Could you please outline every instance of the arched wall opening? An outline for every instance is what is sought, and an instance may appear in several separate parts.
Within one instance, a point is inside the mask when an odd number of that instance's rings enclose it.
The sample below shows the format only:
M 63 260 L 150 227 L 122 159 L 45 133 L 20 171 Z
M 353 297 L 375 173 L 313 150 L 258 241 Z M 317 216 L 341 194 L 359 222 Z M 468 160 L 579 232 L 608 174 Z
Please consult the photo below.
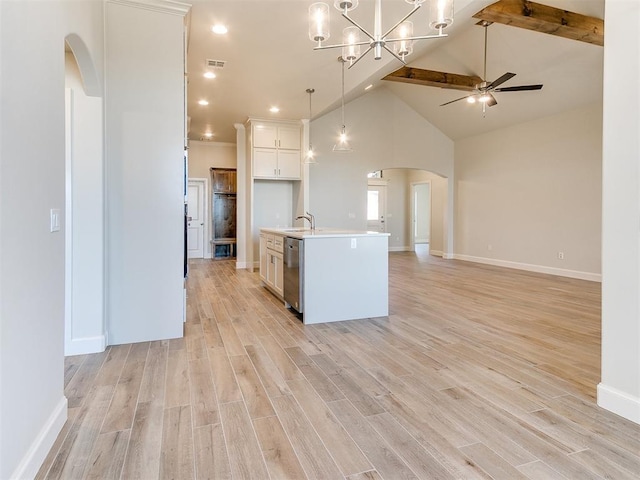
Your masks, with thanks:
M 107 344 L 104 308 L 104 205 L 103 110 L 102 88 L 93 62 L 85 44 L 77 34 L 70 34 L 65 39 L 65 271 L 65 356 L 98 352 L 104 350 Z
M 389 251 L 415 251 L 416 245 L 424 245 L 423 250 L 427 249 L 431 255 L 444 256 L 446 249 L 447 236 L 448 178 L 423 169 L 393 167 L 370 172 L 367 177 L 369 191 L 382 187 L 384 191 L 384 210 L 380 212 L 380 216 L 384 216 L 384 231 L 390 234 L 389 243 Z M 368 217 L 368 229 L 372 227 Z

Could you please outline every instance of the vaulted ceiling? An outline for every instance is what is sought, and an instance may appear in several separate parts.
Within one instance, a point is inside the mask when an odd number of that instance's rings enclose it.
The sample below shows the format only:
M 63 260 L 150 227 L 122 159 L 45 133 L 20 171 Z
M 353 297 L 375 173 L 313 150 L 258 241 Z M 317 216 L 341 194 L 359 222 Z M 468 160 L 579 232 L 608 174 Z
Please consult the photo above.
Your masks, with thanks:
M 339 50 L 314 51 L 312 42 L 308 39 L 307 10 L 312 1 L 288 0 L 192 0 L 188 41 L 188 114 L 190 118 L 190 139 L 200 139 L 205 132 L 212 132 L 214 141 L 235 142 L 234 123 L 243 123 L 249 117 L 293 119 L 309 118 L 309 99 L 306 89 L 313 88 L 313 118 L 340 106 L 340 64 L 338 60 Z M 495 23 L 488 28 L 487 75 L 489 82 L 509 71 L 517 75 L 503 85 L 545 84 L 541 91 L 496 93 L 497 105 L 488 109 L 484 115 L 480 106 L 462 101 L 443 107 L 439 105 L 464 95 L 461 91 L 386 81 L 382 78 L 401 67 L 401 63 L 388 54 L 376 62 L 370 54 L 345 73 L 346 102 L 367 93 L 364 87 L 387 88 L 451 138 L 459 139 L 601 101 L 602 91 L 603 47 L 596 45 L 502 24 Z M 456 0 L 456 16 L 447 38 L 417 42 L 412 56 L 407 59 L 411 67 L 468 75 L 483 76 L 484 32 L 472 16 L 496 0 Z M 604 18 L 604 0 L 538 0 L 539 3 L 598 18 Z M 411 6 L 402 0 L 382 0 L 383 29 L 390 27 L 410 10 Z M 373 24 L 373 0 L 360 0 L 360 4 L 351 16 L 366 28 Z M 332 7 L 331 43 L 338 43 L 341 31 L 347 24 Z M 214 70 L 216 79 L 203 78 L 207 59 L 225 61 L 224 68 Z M 428 33 L 419 25 L 426 25 L 426 7 L 413 17 L 415 34 Z M 226 35 L 212 34 L 211 25 L 222 22 L 230 29 Z M 271 105 L 281 108 L 277 114 L 269 112 Z M 197 104 L 202 98 L 210 102 L 206 107 Z

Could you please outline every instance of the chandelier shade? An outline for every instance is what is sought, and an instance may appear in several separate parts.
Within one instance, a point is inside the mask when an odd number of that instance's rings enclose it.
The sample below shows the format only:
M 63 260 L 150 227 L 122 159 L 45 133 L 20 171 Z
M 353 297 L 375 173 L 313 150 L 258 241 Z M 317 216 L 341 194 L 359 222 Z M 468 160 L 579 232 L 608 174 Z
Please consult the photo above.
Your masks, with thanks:
M 360 30 L 356 27 L 352 26 L 350 27 L 346 27 L 343 31 L 343 42 L 346 46 L 342 47 L 342 58 L 347 61 L 351 64 L 360 56 Z
M 330 37 L 329 12 L 329 6 L 321 2 L 313 3 L 309 8 L 309 38 L 316 43 L 314 50 L 337 48 L 342 48 L 342 57 L 349 62 L 349 69 L 372 50 L 376 60 L 380 60 L 384 49 L 406 65 L 405 57 L 413 53 L 413 41 L 446 37 L 442 30 L 453 23 L 453 0 L 430 0 L 430 15 L 427 23 L 436 33 L 414 36 L 413 23 L 407 20 L 421 8 L 425 0 L 404 0 L 414 7 L 386 32 L 382 31 L 382 13 L 381 0 L 375 0 L 374 21 L 374 27 L 372 33 L 349 16 L 349 12 L 355 9 L 358 5 L 358 0 L 334 0 L 334 6 L 351 25 L 343 30 L 343 43 L 332 45 L 326 45 L 322 43 Z M 361 53 L 360 46 L 365 46 L 365 51 Z
M 329 7 L 326 3 L 318 2 L 313 4 L 309 8 L 309 39 L 315 42 L 322 42 L 330 38 L 329 22 L 330 20 Z
M 395 31 L 397 39 L 398 38 L 402 40 L 393 43 L 393 49 L 397 56 L 401 57 L 404 61 L 404 57 L 411 54 L 413 51 L 413 40 L 404 40 L 413 36 L 413 23 L 410 21 L 405 21 L 398 26 Z
M 430 13 L 430 27 L 439 31 L 453 23 L 453 1 L 449 0 L 431 0 Z

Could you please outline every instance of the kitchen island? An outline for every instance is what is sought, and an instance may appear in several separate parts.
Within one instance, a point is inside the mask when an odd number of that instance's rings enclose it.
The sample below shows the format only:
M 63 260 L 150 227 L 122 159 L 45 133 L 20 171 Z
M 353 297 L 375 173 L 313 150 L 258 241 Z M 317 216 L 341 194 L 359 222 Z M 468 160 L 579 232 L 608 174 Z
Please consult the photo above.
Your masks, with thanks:
M 260 235 L 260 275 L 266 286 L 274 293 L 284 299 L 292 297 L 286 289 L 299 288 L 300 305 L 296 306 L 286 303 L 300 312 L 304 323 L 309 324 L 388 316 L 388 233 L 357 231 L 323 228 L 314 230 L 299 228 L 262 228 Z M 287 267 L 287 247 L 287 237 L 301 242 L 288 242 L 301 245 L 298 270 L 299 282 L 294 288 L 291 281 L 293 275 L 291 266 Z

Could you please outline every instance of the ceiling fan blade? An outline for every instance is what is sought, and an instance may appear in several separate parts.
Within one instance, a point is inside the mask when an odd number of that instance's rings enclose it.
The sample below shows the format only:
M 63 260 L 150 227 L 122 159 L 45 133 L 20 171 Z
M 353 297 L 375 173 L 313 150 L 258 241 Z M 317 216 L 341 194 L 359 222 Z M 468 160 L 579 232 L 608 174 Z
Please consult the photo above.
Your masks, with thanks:
M 456 99 L 442 104 L 439 106 L 445 106 L 467 98 L 473 96 L 474 94 L 470 95 L 469 95 L 462 97 Z
M 487 106 L 491 107 L 495 105 L 497 105 L 497 101 L 494 96 L 490 93 L 488 93 L 488 94 L 490 98 L 486 103 Z
M 513 73 L 507 72 L 497 79 L 487 85 L 487 89 L 492 89 L 514 77 L 517 74 Z
M 543 86 L 542 84 L 537 84 L 539 85 L 528 85 L 516 86 L 499 88 L 492 90 L 495 92 L 501 92 L 520 91 L 524 91 L 541 90 Z

